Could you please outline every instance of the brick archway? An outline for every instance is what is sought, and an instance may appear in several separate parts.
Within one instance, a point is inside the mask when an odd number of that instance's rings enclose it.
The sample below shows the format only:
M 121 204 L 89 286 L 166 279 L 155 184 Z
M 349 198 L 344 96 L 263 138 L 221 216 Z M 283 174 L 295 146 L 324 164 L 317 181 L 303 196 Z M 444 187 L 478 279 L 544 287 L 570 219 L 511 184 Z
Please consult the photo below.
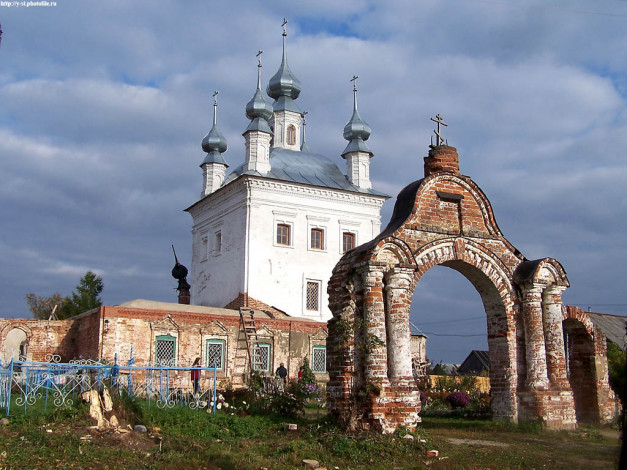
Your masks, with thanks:
M 448 146 L 432 147 L 425 161 L 425 177 L 406 186 L 398 195 L 391 221 L 381 234 L 372 241 L 345 254 L 335 268 L 329 284 L 330 308 L 334 316 L 329 322 L 328 353 L 328 408 L 349 427 L 365 427 L 391 432 L 400 426 L 412 428 L 419 422 L 420 401 L 411 373 L 409 314 L 413 293 L 423 274 L 434 266 L 441 265 L 457 270 L 469 280 L 481 296 L 487 317 L 494 417 L 512 420 L 542 418 L 548 426 L 563 428 L 576 426 L 573 396 L 567 376 L 563 342 L 561 293 L 569 284 L 564 270 L 557 260 L 547 258 L 530 262 L 502 235 L 495 220 L 489 200 L 470 178 L 459 173 L 457 150 Z
M 574 405 L 578 422 L 593 423 L 603 423 L 611 421 L 615 413 L 614 395 L 609 386 L 606 337 L 593 323 L 588 315 L 578 307 L 569 306 L 563 309 L 563 327 L 566 344 L 566 358 L 568 379 L 574 396 Z

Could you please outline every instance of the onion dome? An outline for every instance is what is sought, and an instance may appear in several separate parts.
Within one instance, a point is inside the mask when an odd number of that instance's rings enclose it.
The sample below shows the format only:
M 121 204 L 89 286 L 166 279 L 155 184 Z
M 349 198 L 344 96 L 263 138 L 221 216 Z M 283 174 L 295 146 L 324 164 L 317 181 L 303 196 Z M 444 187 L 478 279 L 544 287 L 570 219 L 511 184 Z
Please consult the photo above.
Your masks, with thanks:
M 261 60 L 260 55 L 264 52 L 260 50 L 257 55 L 259 59 L 258 68 L 258 75 L 257 88 L 252 98 L 246 105 L 246 116 L 252 121 L 246 130 L 257 130 L 269 133 L 272 133 L 267 121 L 273 116 L 273 109 L 271 104 L 266 101 L 261 90 Z
M 277 100 L 281 97 L 288 97 L 292 99 L 298 98 L 301 90 L 301 84 L 291 71 L 288 65 L 286 55 L 285 39 L 287 35 L 285 28 L 286 21 L 284 19 L 283 28 L 283 52 L 282 61 L 278 71 L 276 73 L 270 80 L 267 87 L 267 92 L 270 97 Z
M 202 164 L 209 163 L 219 163 L 227 165 L 221 154 L 227 150 L 227 140 L 220 132 L 217 127 L 217 90 L 214 94 L 214 109 L 213 126 L 209 132 L 202 141 L 202 148 L 208 154 Z
M 344 151 L 344 154 L 351 151 L 360 151 L 372 153 L 364 142 L 370 137 L 371 129 L 369 125 L 363 120 L 359 114 L 357 104 L 357 94 L 356 81 L 358 77 L 354 76 L 352 80 L 354 83 L 353 94 L 354 92 L 354 107 L 352 116 L 344 128 L 343 137 L 350 142 Z

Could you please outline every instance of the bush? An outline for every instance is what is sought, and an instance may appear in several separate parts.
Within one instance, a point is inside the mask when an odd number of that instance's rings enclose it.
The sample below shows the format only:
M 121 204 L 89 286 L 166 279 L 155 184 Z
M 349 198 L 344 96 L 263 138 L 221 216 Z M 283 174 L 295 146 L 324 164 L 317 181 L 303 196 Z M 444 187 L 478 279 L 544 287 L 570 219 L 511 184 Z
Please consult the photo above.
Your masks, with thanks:
M 625 407 L 627 396 L 625 396 L 625 387 L 627 379 L 626 375 L 627 359 L 627 354 L 616 343 L 608 343 L 607 351 L 609 374 L 609 379 L 610 385 Z
M 446 399 L 449 403 L 453 409 L 464 408 L 470 405 L 471 402 L 470 397 L 467 393 L 463 392 L 454 392 L 447 395 Z
M 300 380 L 303 384 L 316 384 L 316 378 L 309 364 L 308 358 L 304 358 L 303 361 L 303 372 L 301 377 Z

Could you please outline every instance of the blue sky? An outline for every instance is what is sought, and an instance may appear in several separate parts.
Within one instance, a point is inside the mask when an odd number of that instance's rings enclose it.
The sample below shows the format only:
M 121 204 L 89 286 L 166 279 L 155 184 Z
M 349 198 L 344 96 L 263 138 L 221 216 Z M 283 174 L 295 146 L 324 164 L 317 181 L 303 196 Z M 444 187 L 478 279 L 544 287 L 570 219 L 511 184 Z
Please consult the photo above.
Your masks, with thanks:
M 244 107 L 256 87 L 256 51 L 263 48 L 264 82 L 275 72 L 280 62 L 282 18 L 288 18 L 288 62 L 304 87 L 297 104 L 308 113 L 307 138 L 310 149 L 330 157 L 342 168 L 343 127 L 352 112 L 351 76 L 358 75 L 360 113 L 373 129 L 369 145 L 374 153 L 370 174 L 375 188 L 394 196 L 383 208 L 382 226 L 388 222 L 397 192 L 420 176 L 433 125 L 429 118 L 440 112 L 449 125 L 444 136 L 459 150 L 461 172 L 472 177 L 489 197 L 502 233 L 529 259 L 551 256 L 563 263 L 572 285 L 563 295 L 566 302 L 606 313 L 627 314 L 624 282 L 627 272 L 626 225 L 627 139 L 627 1 L 580 1 L 490 0 L 261 2 L 257 1 L 178 2 L 174 1 L 56 0 L 57 7 L 0 7 L 0 21 L 4 32 L 0 49 L 0 238 L 0 317 L 29 317 L 24 294 L 68 294 L 88 268 L 104 278 L 103 302 L 113 305 L 137 298 L 175 301 L 171 243 L 184 264 L 191 264 L 191 217 L 182 211 L 198 199 L 201 189 L 201 140 L 211 127 L 213 90 L 220 90 L 219 127 L 230 143 L 225 158 L 232 168 L 243 162 Z M 478 295 L 461 275 L 444 267 L 425 274 L 416 292 L 412 320 L 429 335 L 428 354 L 433 361 L 460 362 L 470 349 L 486 349 L 484 313 Z

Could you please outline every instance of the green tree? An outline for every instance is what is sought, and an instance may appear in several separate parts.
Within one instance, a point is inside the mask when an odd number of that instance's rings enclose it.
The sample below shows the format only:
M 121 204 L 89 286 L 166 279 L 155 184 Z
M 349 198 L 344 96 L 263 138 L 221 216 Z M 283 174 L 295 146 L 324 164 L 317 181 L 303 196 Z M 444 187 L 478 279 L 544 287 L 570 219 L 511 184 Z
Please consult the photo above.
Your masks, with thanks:
M 58 292 L 49 297 L 40 297 L 32 293 L 26 294 L 26 301 L 35 319 L 48 319 L 56 305 L 57 307 L 55 313 L 57 319 L 65 319 L 82 313 L 102 305 L 100 295 L 104 288 L 102 278 L 88 270 L 85 275 L 80 279 L 79 283 L 70 296 L 62 297 Z
M 33 314 L 33 318 L 41 320 L 48 320 L 56 306 L 55 314 L 57 318 L 65 317 L 63 310 L 67 298 L 62 297 L 58 292 L 49 297 L 41 297 L 31 293 L 26 294 L 26 301 L 30 310 Z
M 609 374 L 609 379 L 610 385 L 623 404 L 625 405 L 627 397 L 625 394 L 625 389 L 627 377 L 626 367 L 627 365 L 627 353 L 614 343 L 608 343 L 607 351 Z
M 65 318 L 71 317 L 101 306 L 102 302 L 100 296 L 103 290 L 103 283 L 102 278 L 89 270 L 80 280 L 74 292 L 72 292 L 71 297 L 67 297 L 64 306 L 63 313 L 66 315 Z

